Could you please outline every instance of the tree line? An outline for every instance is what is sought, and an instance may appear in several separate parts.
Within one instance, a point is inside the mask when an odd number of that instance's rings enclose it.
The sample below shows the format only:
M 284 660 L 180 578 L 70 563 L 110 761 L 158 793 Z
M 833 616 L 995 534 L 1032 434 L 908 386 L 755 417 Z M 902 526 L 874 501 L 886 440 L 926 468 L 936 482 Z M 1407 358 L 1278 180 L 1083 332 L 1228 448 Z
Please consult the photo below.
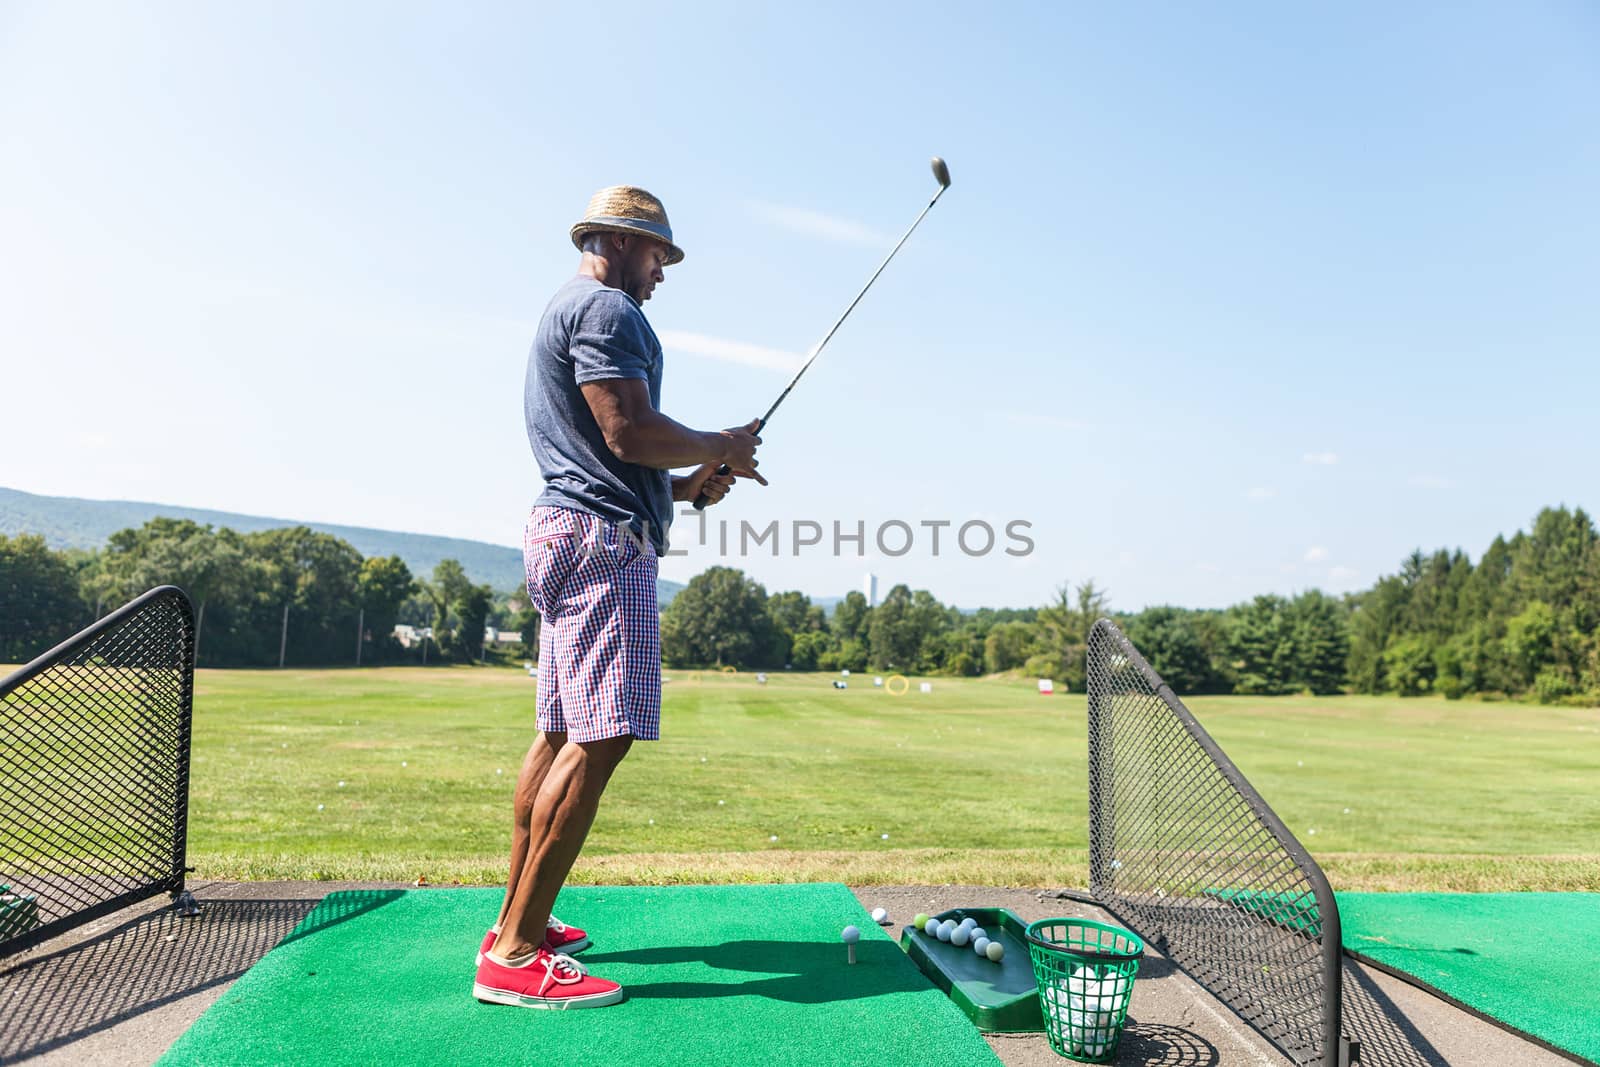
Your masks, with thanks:
M 1541 510 L 1529 532 L 1495 538 L 1475 566 L 1461 550 L 1416 551 L 1370 589 L 1336 598 L 1313 588 L 1291 597 L 1265 594 L 1225 609 L 1198 610 L 1162 605 L 1114 617 L 1175 692 L 1261 694 L 1362 692 L 1410 695 L 1438 692 L 1451 699 L 1474 693 L 1536 698 L 1543 702 L 1600 702 L 1600 541 L 1593 521 L 1582 509 Z M 964 612 L 942 604 L 929 593 L 897 584 L 877 607 L 853 591 L 829 615 L 798 591 L 773 594 L 735 569 L 715 567 L 694 578 L 662 615 L 662 649 L 668 665 L 900 671 L 971 676 L 1008 671 L 1050 678 L 1080 691 L 1085 681 L 1086 635 L 1096 618 L 1110 613 L 1107 593 L 1091 581 L 1058 589 L 1050 603 L 1035 609 Z
M 472 583 L 458 560 L 441 560 L 430 578 L 415 577 L 400 556 L 365 558 L 344 539 L 299 526 L 246 533 L 178 519 L 158 518 L 111 535 L 104 549 L 55 551 L 39 535 L 0 536 L 0 661 L 25 662 L 147 589 L 163 584 L 178 585 L 188 593 L 196 609 L 197 661 L 207 666 L 329 665 L 360 660 L 372 663 L 479 659 L 484 653 L 484 627 L 537 628 L 525 596 L 497 598 L 490 586 Z M 432 629 L 432 638 L 404 649 L 393 635 L 398 622 Z
M 1221 610 L 1160 606 L 1114 616 L 1157 671 L 1180 693 L 1298 693 L 1496 694 L 1575 703 L 1600 702 L 1600 535 L 1583 509 L 1541 510 L 1529 531 L 1494 539 L 1475 564 L 1460 549 L 1413 553 L 1369 589 L 1337 598 L 1314 589 L 1291 596 L 1263 595 Z M 366 662 L 480 658 L 485 625 L 521 631 L 523 656 L 536 648 L 538 619 L 522 590 L 497 596 L 489 586 L 472 584 L 457 560 L 442 561 L 428 580 L 415 577 L 398 556 L 364 558 L 343 540 L 301 526 L 244 534 L 183 520 L 157 519 L 117 533 L 100 551 L 52 551 L 39 536 L 0 537 L 0 660 L 24 661 L 144 589 L 171 582 L 188 590 L 199 615 L 201 664 L 217 666 L 253 665 L 294 664 L 351 662 L 359 619 Z M 1111 612 L 1108 594 L 1091 581 L 1059 587 L 1049 602 L 1036 608 L 960 610 L 923 591 L 896 584 L 876 606 L 854 591 L 828 611 L 797 590 L 774 593 L 733 567 L 712 567 L 691 580 L 662 614 L 662 653 L 667 666 L 815 670 L 878 670 L 968 676 L 1012 672 L 1054 679 L 1073 690 L 1084 686 L 1086 635 L 1096 619 Z M 396 622 L 433 627 L 434 640 L 405 651 L 391 637 Z

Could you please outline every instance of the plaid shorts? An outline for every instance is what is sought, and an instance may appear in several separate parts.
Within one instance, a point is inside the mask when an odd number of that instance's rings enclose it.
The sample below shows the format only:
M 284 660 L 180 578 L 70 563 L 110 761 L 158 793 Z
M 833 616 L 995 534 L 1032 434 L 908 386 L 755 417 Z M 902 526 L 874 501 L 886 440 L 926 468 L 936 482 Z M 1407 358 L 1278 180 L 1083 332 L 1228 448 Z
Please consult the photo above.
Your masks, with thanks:
M 536 721 L 541 732 L 566 732 L 570 741 L 583 743 L 631 734 L 637 741 L 659 739 L 661 692 L 661 667 L 657 589 L 658 558 L 647 542 L 644 546 L 626 529 L 582 511 L 539 505 L 532 510 L 524 534 L 525 573 L 530 600 L 541 616 Z

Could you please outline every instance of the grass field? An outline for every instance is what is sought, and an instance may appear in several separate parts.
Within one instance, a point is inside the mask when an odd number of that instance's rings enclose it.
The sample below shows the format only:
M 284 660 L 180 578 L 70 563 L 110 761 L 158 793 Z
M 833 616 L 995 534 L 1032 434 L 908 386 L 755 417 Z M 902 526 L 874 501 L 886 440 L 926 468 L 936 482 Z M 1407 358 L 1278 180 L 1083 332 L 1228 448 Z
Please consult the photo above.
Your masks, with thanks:
M 763 687 L 752 676 L 668 671 L 662 743 L 636 746 L 613 783 L 574 880 L 615 883 L 822 879 L 852 882 L 1083 885 L 1086 881 L 1085 715 L 1082 695 L 1039 697 L 1028 682 L 934 679 L 934 693 L 891 697 L 859 676 L 848 691 L 835 691 L 825 675 L 776 675 Z M 534 681 L 514 669 L 391 669 L 313 671 L 201 671 L 197 677 L 189 856 L 201 878 L 365 878 L 495 883 L 503 880 L 511 785 L 534 729 Z M 1600 890 L 1600 710 L 1426 699 L 1217 697 L 1192 700 L 1192 709 L 1325 868 L 1338 889 Z

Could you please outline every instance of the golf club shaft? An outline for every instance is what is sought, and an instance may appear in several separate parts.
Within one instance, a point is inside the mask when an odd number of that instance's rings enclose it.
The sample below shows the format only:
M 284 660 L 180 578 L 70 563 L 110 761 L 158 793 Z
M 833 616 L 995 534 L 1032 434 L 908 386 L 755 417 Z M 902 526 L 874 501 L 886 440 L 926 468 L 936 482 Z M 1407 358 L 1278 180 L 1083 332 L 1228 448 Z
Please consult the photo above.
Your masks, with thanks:
M 761 419 L 755 431 L 758 435 L 765 427 L 775 412 L 819 355 L 830 339 L 846 319 L 948 187 L 942 183 L 939 189 L 881 263 L 834 324 L 814 347 L 793 378 Z M 703 489 L 692 503 L 696 510 L 703 510 L 710 501 Z M 725 477 L 730 472 L 730 468 L 724 463 L 716 473 Z

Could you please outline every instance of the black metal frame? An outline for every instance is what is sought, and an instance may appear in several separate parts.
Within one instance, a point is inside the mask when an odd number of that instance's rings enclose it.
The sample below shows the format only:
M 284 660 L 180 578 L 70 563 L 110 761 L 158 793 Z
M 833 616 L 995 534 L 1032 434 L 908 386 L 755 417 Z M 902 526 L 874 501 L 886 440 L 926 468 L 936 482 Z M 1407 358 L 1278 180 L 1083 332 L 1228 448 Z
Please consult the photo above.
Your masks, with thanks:
M 16 953 L 81 924 L 162 892 L 185 898 L 186 849 L 195 649 L 194 609 L 187 595 L 175 586 L 163 586 L 148 591 L 30 662 L 0 682 L 0 882 L 31 899 L 38 923 L 0 941 L 0 957 Z M 8 857 L 28 856 L 30 871 L 7 870 Z
M 1296 1063 L 1343 1067 L 1359 1055 L 1357 1046 L 1342 1035 L 1341 932 L 1337 903 L 1321 868 L 1116 625 L 1103 618 L 1092 627 L 1087 644 L 1091 898 L 1167 955 Z

